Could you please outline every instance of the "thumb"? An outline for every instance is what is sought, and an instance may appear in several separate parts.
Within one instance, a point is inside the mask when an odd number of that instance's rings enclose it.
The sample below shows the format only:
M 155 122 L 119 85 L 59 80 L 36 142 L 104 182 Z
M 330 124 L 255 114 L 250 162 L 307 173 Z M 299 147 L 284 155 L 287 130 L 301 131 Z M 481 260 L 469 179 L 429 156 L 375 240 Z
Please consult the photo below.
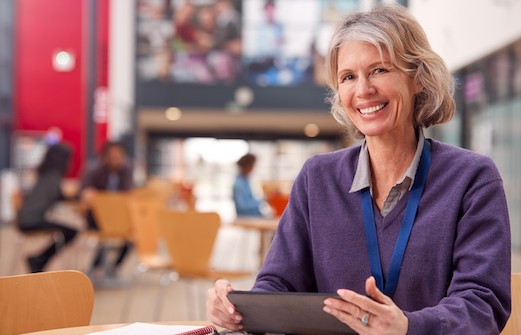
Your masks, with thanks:
M 365 284 L 365 288 L 367 295 L 377 302 L 384 304 L 389 304 L 393 301 L 382 292 L 380 291 L 376 285 L 376 281 L 374 277 L 370 276 L 366 281 Z

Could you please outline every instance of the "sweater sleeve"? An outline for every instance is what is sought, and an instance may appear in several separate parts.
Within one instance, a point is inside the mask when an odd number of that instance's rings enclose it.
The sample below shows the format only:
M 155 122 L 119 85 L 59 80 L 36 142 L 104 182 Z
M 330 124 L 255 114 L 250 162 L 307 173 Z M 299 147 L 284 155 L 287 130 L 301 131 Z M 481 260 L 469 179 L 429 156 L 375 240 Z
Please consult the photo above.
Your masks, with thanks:
M 404 312 L 409 320 L 409 334 L 498 334 L 503 328 L 509 316 L 511 308 L 510 295 L 511 266 L 510 257 L 510 226 L 506 200 L 501 180 L 497 176 L 495 180 L 482 182 L 478 178 L 469 189 L 463 199 L 453 252 L 453 273 L 446 297 L 442 299 L 438 305 L 413 312 Z

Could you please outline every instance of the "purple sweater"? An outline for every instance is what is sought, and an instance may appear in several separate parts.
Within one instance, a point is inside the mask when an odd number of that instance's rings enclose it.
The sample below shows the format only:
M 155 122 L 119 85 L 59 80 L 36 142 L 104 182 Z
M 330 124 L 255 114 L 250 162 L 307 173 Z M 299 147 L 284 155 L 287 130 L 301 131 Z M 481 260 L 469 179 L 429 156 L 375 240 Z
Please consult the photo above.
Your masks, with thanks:
M 510 294 L 511 256 L 509 217 L 501 178 L 493 162 L 487 157 L 430 139 L 432 150 L 432 161 L 414 225 L 403 261 L 401 273 L 393 300 L 405 313 L 409 320 L 409 334 L 498 334 L 508 319 L 511 307 Z M 347 288 L 365 295 L 365 280 L 371 275 L 362 216 L 361 193 L 349 193 L 356 169 L 360 147 L 352 147 L 334 152 L 315 156 L 306 162 L 294 184 L 288 205 L 283 215 L 266 260 L 259 273 L 253 290 L 312 292 L 332 293 L 341 288 Z M 403 218 L 408 196 L 407 193 L 384 219 L 375 207 L 375 217 L 383 274 L 387 274 L 391 257 Z

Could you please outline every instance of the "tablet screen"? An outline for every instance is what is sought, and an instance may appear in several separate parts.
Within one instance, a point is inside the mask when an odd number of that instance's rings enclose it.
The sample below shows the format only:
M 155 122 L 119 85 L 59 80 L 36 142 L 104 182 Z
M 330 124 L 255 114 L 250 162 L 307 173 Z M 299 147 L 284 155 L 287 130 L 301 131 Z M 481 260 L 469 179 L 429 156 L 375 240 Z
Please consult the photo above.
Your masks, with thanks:
M 324 300 L 329 297 L 338 297 L 333 294 L 307 293 L 233 291 L 228 294 L 229 300 L 234 304 L 237 310 L 243 317 L 242 323 L 246 332 L 256 334 L 272 333 L 281 334 L 304 335 L 328 335 L 357 334 L 352 329 L 331 315 L 323 311 L 324 304 Z

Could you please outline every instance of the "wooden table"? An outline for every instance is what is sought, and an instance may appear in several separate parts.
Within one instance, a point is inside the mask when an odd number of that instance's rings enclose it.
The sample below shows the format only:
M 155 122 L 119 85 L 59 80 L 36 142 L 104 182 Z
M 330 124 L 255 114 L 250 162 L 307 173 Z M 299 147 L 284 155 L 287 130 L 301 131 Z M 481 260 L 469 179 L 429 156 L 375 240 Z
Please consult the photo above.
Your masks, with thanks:
M 259 261 L 259 266 L 263 264 L 265 258 L 270 246 L 273 235 L 276 232 L 280 218 L 269 219 L 257 217 L 239 217 L 233 222 L 233 226 L 248 230 L 260 231 Z
M 80 327 L 66 328 L 50 330 L 35 332 L 28 333 L 25 335 L 83 335 L 95 332 L 119 328 L 127 325 L 131 323 L 122 323 L 120 324 L 115 324 L 93 325 Z M 154 324 L 169 325 L 175 325 L 198 326 L 206 326 L 212 323 L 208 321 L 179 321 L 177 322 L 149 322 Z

